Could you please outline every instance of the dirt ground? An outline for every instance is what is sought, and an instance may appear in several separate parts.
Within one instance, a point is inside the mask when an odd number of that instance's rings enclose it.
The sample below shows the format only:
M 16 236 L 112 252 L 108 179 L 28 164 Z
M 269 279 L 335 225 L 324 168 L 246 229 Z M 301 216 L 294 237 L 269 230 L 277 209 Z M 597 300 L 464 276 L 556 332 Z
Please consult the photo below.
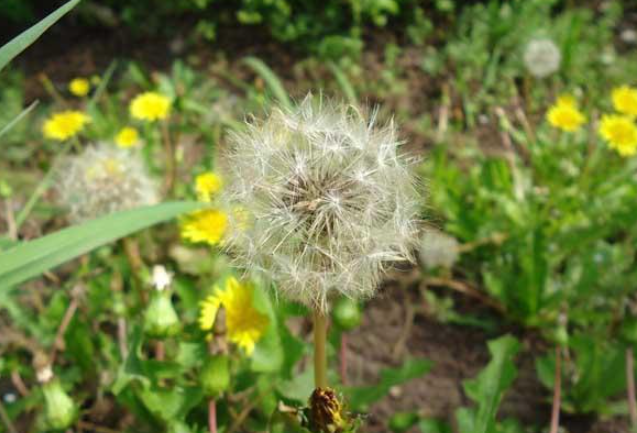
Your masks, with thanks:
M 463 391 L 462 382 L 476 376 L 489 361 L 489 356 L 486 341 L 508 332 L 515 334 L 523 343 L 523 348 L 517 358 L 518 377 L 505 397 L 499 414 L 500 418 L 514 417 L 524 425 L 548 426 L 550 421 L 550 401 L 551 391 L 544 388 L 536 377 L 533 355 L 545 350 L 541 342 L 514 329 L 502 329 L 498 335 L 489 335 L 480 329 L 441 323 L 416 310 L 426 308 L 417 290 L 392 281 L 366 306 L 362 326 L 351 333 L 349 343 L 349 378 L 354 382 L 374 383 L 380 369 L 398 365 L 408 357 L 426 358 L 434 362 L 432 370 L 427 374 L 393 390 L 390 394 L 372 408 L 365 432 L 384 433 L 388 431 L 385 423 L 395 411 L 408 411 L 417 412 L 425 416 L 453 422 L 455 409 L 472 404 Z M 568 433 L 630 433 L 628 419 L 597 420 L 592 417 L 563 415 L 561 425 Z M 495 314 L 475 301 L 459 295 L 455 300 L 459 310 Z M 418 433 L 418 429 L 414 427 L 409 433 Z M 409 317 L 416 311 L 412 321 Z

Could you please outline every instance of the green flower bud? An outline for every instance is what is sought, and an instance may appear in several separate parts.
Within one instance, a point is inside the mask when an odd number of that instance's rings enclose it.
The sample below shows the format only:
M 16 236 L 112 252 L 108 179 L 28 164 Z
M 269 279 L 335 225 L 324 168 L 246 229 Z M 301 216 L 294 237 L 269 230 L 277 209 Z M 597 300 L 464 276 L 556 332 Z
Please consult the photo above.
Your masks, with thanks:
M 170 294 L 165 292 L 155 292 L 146 310 L 144 318 L 144 327 L 147 334 L 152 337 L 160 339 L 173 336 L 179 332 L 180 326 L 179 319 L 171 301 Z
M 44 395 L 45 403 L 44 413 L 45 417 L 45 421 L 48 427 L 54 430 L 62 430 L 71 426 L 75 421 L 79 412 L 77 406 L 70 396 L 66 393 L 57 379 L 54 379 L 43 385 L 42 390 Z
M 419 418 L 417 414 L 409 412 L 400 412 L 393 414 L 389 421 L 389 427 L 392 432 L 397 433 L 402 433 L 407 431 L 418 422 Z
M 627 342 L 633 344 L 637 343 L 637 319 L 632 317 L 628 317 L 624 319 L 624 320 L 621 326 L 621 337 Z
M 230 382 L 229 359 L 226 355 L 214 355 L 206 361 L 202 368 L 200 376 L 200 381 L 205 394 L 210 398 L 215 399 L 217 398 L 228 389 Z
M 336 325 L 343 330 L 348 331 L 354 329 L 360 325 L 362 318 L 361 310 L 357 302 L 349 298 L 340 298 L 335 304 L 333 310 L 333 320 Z
M 556 343 L 561 346 L 566 346 L 568 343 L 569 339 L 569 335 L 567 330 L 565 326 L 560 326 L 555 330 L 554 334 L 554 338 Z

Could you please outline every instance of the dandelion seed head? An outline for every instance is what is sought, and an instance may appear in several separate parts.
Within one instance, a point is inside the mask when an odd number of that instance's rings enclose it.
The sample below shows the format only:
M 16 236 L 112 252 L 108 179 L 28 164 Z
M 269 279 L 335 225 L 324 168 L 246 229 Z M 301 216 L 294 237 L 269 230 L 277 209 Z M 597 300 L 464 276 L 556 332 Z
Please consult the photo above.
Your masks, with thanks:
M 538 78 L 544 78 L 558 71 L 561 63 L 561 54 L 560 50 L 552 40 L 547 38 L 533 39 L 526 45 L 524 53 L 524 62 L 526 67 L 530 74 Z
M 419 256 L 423 266 L 428 270 L 439 268 L 444 268 L 451 269 L 458 259 L 459 255 L 459 248 L 458 241 L 453 237 L 437 230 L 429 230 L 424 233 L 420 240 Z
M 62 159 L 56 168 L 57 173 L 55 185 L 60 203 L 68 209 L 70 221 L 81 222 L 119 211 L 157 203 L 158 199 L 158 189 L 156 183 L 150 177 L 141 156 L 137 153 L 118 148 L 113 145 L 103 143 L 87 147 L 82 153 Z
M 412 161 L 398 152 L 399 143 L 394 124 L 378 125 L 375 112 L 369 114 L 352 107 L 310 97 L 291 110 L 276 109 L 263 121 L 249 124 L 246 132 L 236 134 L 233 138 L 233 146 L 225 160 L 227 187 L 222 195 L 222 201 L 241 206 L 242 212 L 229 217 L 227 245 L 239 265 L 247 269 L 260 271 L 275 283 L 282 296 L 326 312 L 330 300 L 340 294 L 353 298 L 369 297 L 373 294 L 388 263 L 409 258 L 418 224 L 418 196 L 411 170 Z

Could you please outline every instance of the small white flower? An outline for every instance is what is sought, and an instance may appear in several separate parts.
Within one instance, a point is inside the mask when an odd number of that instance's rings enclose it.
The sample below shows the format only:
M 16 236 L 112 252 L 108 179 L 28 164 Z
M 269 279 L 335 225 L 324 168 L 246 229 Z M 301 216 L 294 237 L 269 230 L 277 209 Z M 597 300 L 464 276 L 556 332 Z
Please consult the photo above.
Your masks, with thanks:
M 409 258 L 417 229 L 420 204 L 410 166 L 412 162 L 398 152 L 399 144 L 394 123 L 378 127 L 374 113 L 369 116 L 354 107 L 335 104 L 308 96 L 299 106 L 290 110 L 276 109 L 262 122 L 248 125 L 247 131 L 234 136 L 231 150 L 225 161 L 227 185 L 222 198 L 228 205 L 240 208 L 241 212 L 231 212 L 229 218 L 230 228 L 227 244 L 237 263 L 246 269 L 259 271 L 274 282 L 282 295 L 316 309 L 327 311 L 330 300 L 340 294 L 352 298 L 369 297 L 375 292 L 387 263 Z
M 560 50 L 554 42 L 547 38 L 543 38 L 530 41 L 525 48 L 524 57 L 524 62 L 527 69 L 532 75 L 538 78 L 544 78 L 558 71 L 561 63 L 561 54 Z
M 5 394 L 4 393 L 3 399 L 5 403 L 10 404 L 11 404 L 17 401 L 17 396 L 15 393 L 9 392 Z
M 50 381 L 53 377 L 53 373 L 52 368 L 50 364 L 48 364 L 36 371 L 36 377 L 39 383 L 46 383 Z
M 626 29 L 622 31 L 620 35 L 620 39 L 624 42 L 628 44 L 633 44 L 637 43 L 637 32 L 633 29 Z
M 163 291 L 171 285 L 173 277 L 173 274 L 167 271 L 165 267 L 161 265 L 156 265 L 153 267 L 152 278 L 152 284 L 155 289 L 159 291 Z

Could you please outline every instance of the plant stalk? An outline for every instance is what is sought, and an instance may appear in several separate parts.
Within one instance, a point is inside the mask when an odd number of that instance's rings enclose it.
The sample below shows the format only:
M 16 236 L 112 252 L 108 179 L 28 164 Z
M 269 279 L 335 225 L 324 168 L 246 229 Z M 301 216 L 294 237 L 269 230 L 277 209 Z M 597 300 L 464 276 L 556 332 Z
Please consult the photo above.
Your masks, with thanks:
M 550 433 L 558 433 L 559 427 L 559 423 L 561 400 L 561 348 L 558 344 L 556 347 L 555 370 L 554 391 L 551 420 Z
M 341 382 L 343 385 L 347 385 L 347 340 L 348 340 L 346 332 L 342 332 L 341 336 L 339 356 L 340 364 L 340 370 Z
M 176 178 L 176 150 L 171 140 L 168 121 L 164 121 L 161 125 L 161 131 L 164 144 L 165 162 L 164 192 L 165 197 L 169 197 L 172 195 Z
M 216 403 L 214 399 L 209 400 L 208 411 L 208 418 L 209 432 L 212 433 L 217 433 L 217 428 Z
M 327 355 L 326 351 L 327 333 L 328 324 L 326 315 L 315 309 L 313 318 L 314 320 L 314 360 L 315 388 L 327 388 Z
M 635 388 L 634 367 L 634 356 L 632 347 L 626 348 L 626 370 L 627 390 L 627 394 L 630 417 L 631 422 L 631 426 L 634 431 L 637 426 L 637 401 Z

